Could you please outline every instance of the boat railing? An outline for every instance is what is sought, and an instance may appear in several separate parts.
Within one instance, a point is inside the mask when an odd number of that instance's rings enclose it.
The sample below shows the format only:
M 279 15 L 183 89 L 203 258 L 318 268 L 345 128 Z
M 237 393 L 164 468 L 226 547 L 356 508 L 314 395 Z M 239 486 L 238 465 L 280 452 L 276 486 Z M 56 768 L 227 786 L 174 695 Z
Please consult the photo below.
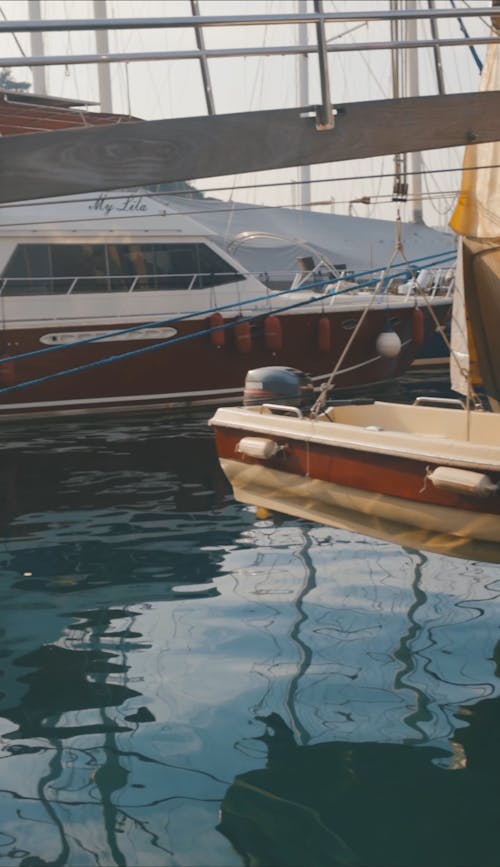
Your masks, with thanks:
M 423 294 L 429 297 L 451 298 L 455 282 L 455 270 L 451 268 L 423 268 L 409 279 L 404 280 L 393 278 L 388 285 L 387 290 L 388 292 L 409 297 L 418 294 Z
M 0 296 L 25 296 L 48 295 L 92 294 L 112 292 L 171 291 L 188 291 L 202 289 L 214 289 L 214 282 L 218 287 L 245 279 L 246 274 L 231 272 L 207 273 L 209 272 L 154 274 L 87 275 L 57 277 L 53 276 L 5 277 L 0 281 Z
M 230 283 L 235 283 L 239 292 L 240 283 L 253 277 L 266 293 L 269 304 L 284 291 L 300 291 L 300 289 L 319 296 L 330 296 L 334 288 L 338 290 L 350 287 L 354 290 L 358 287 L 355 282 L 339 282 L 340 277 L 334 277 L 317 272 L 314 276 L 302 273 L 298 275 L 296 271 L 252 272 L 244 270 L 244 272 L 188 273 L 150 274 L 146 275 L 133 274 L 53 277 L 4 277 L 0 282 L 0 295 L 7 297 L 20 296 L 90 294 L 120 292 L 125 293 L 152 291 L 196 291 L 209 288 L 215 306 L 217 302 L 217 292 Z M 248 299 L 241 298 L 241 303 L 248 303 Z
M 293 281 L 278 291 L 262 283 L 262 274 L 258 274 L 257 286 L 249 271 L 227 272 L 216 274 L 195 273 L 142 275 L 136 274 L 78 276 L 46 277 L 0 277 L 0 296 L 13 298 L 50 296 L 59 298 L 64 295 L 99 294 L 104 297 L 116 293 L 176 291 L 183 294 L 188 292 L 191 300 L 188 307 L 192 316 L 192 300 L 199 298 L 199 315 L 203 315 L 201 308 L 205 307 L 206 315 L 233 309 L 233 315 L 248 317 L 265 315 L 265 311 L 277 313 L 315 303 L 323 305 L 326 299 L 332 304 L 348 301 L 348 296 L 372 296 L 379 279 L 372 271 L 349 275 L 351 279 L 329 278 L 322 281 L 322 288 L 319 292 L 314 284 L 304 283 L 293 289 Z M 209 292 L 208 306 L 206 296 L 197 295 L 201 289 Z M 290 293 L 296 296 L 292 303 L 287 303 L 285 296 L 289 297 Z M 380 297 L 389 296 L 386 287 Z M 409 301 L 418 293 L 413 289 Z M 442 298 L 442 292 L 435 291 Z
M 299 10 L 292 12 L 280 10 L 271 14 L 259 8 L 257 14 L 223 14 L 206 16 L 195 14 L 184 16 L 144 17 L 95 17 L 87 20 L 77 19 L 14 21 L 1 21 L 0 32 L 51 32 L 111 31 L 130 30 L 135 32 L 152 29 L 196 31 L 198 47 L 186 51 L 185 46 L 164 46 L 163 50 L 80 53 L 74 54 L 32 56 L 26 55 L 4 58 L 5 66 L 9 68 L 28 66 L 35 69 L 39 66 L 95 64 L 109 65 L 110 60 L 123 63 L 153 61 L 200 61 L 208 115 L 215 114 L 208 64 L 212 58 L 287 57 L 316 56 L 321 94 L 321 104 L 309 107 L 315 110 L 318 125 L 329 129 L 334 127 L 334 115 L 330 93 L 331 89 L 328 71 L 328 57 L 329 53 L 352 52 L 356 54 L 382 50 L 433 48 L 437 65 L 441 47 L 470 47 L 499 41 L 490 32 L 458 38 L 439 38 L 436 29 L 431 38 L 423 38 L 417 33 L 411 38 L 394 40 L 392 36 L 386 41 L 373 40 L 362 42 L 356 39 L 348 42 L 326 37 L 326 28 L 342 25 L 346 21 L 356 21 L 366 25 L 372 21 L 407 21 L 421 19 L 433 22 L 437 18 L 458 19 L 463 28 L 462 18 L 494 19 L 495 9 L 485 4 L 475 8 L 445 9 L 414 9 L 322 10 L 318 2 L 312 11 Z M 277 45 L 262 45 L 257 38 L 256 44 L 206 48 L 202 43 L 201 35 L 206 28 L 220 30 L 248 28 L 269 27 L 281 31 L 284 25 L 292 28 L 297 25 L 311 26 L 311 32 L 316 32 L 316 39 Z

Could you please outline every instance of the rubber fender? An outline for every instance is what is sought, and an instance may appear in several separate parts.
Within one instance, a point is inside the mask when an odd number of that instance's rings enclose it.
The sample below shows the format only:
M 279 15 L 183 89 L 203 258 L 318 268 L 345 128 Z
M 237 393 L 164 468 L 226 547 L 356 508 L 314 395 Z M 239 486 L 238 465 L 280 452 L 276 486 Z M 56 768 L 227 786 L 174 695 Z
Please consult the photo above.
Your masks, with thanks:
M 222 314 L 218 313 L 215 313 L 210 316 L 210 328 L 213 329 L 210 334 L 210 340 L 213 346 L 217 348 L 222 348 L 225 344 L 225 330 L 217 326 L 223 325 L 224 321 Z
M 331 331 L 330 320 L 326 317 L 321 317 L 318 322 L 318 347 L 321 353 L 329 353 L 331 349 Z
M 249 321 L 236 323 L 234 327 L 234 338 L 237 351 L 242 354 L 246 354 L 250 352 L 252 347 L 251 327 Z
M 266 347 L 273 352 L 279 352 L 282 348 L 282 329 L 280 319 L 275 315 L 270 315 L 264 319 L 264 335 Z
M 412 312 L 412 338 L 417 347 L 421 347 L 424 342 L 425 332 L 425 328 L 424 313 L 419 307 L 415 307 Z

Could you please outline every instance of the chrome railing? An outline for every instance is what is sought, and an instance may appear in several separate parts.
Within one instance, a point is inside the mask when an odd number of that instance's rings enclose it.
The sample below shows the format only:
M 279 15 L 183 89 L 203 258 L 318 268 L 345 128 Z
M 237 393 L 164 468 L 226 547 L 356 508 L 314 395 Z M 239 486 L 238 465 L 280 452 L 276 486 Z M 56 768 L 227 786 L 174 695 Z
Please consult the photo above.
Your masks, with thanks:
M 322 128 L 330 128 L 334 126 L 328 71 L 328 53 L 417 48 L 463 47 L 500 41 L 500 34 L 492 30 L 487 35 L 453 38 L 410 39 L 360 43 L 340 43 L 329 38 L 325 28 L 334 23 L 427 20 L 476 18 L 496 21 L 499 9 L 489 5 L 455 8 L 393 9 L 374 8 L 370 10 L 324 11 L 322 0 L 313 0 L 313 12 L 240 15 L 194 15 L 183 17 L 110 18 L 37 20 L 14 20 L 0 21 L 0 33 L 70 32 L 124 30 L 134 31 L 157 29 L 171 30 L 194 29 L 197 39 L 198 49 L 192 49 L 111 53 L 107 51 L 90 54 L 23 56 L 2 58 L 2 67 L 28 67 L 85 64 L 108 64 L 118 62 L 197 59 L 205 70 L 207 61 L 212 58 L 291 55 L 302 56 L 312 54 L 317 56 L 321 91 L 321 106 L 317 107 L 317 124 Z M 200 36 L 204 28 L 238 28 L 245 27 L 313 24 L 317 38 L 311 44 L 220 48 L 206 49 Z

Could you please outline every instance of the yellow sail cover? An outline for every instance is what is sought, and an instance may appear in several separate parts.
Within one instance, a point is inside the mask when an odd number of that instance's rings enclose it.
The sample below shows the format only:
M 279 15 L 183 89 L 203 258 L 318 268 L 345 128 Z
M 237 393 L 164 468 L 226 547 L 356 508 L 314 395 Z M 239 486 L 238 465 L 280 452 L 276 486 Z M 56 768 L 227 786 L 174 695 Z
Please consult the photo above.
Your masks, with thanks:
M 451 328 L 450 376 L 452 388 L 463 394 L 469 394 L 471 385 L 481 385 L 486 394 L 490 409 L 500 413 L 500 342 L 498 338 L 498 325 L 500 314 L 500 141 L 467 146 L 465 150 L 461 191 L 449 226 L 460 236 Z M 500 44 L 493 44 L 489 46 L 481 78 L 480 90 L 500 90 Z M 497 33 L 500 28 L 500 16 L 493 16 L 492 24 Z M 494 0 L 493 5 L 499 5 L 499 0 Z
M 465 150 L 461 190 L 454 213 L 450 221 L 450 226 L 457 234 L 476 239 L 500 239 L 500 142 L 494 142 L 468 145 Z M 485 64 L 482 72 L 480 90 L 500 90 L 500 48 L 498 44 L 489 45 Z

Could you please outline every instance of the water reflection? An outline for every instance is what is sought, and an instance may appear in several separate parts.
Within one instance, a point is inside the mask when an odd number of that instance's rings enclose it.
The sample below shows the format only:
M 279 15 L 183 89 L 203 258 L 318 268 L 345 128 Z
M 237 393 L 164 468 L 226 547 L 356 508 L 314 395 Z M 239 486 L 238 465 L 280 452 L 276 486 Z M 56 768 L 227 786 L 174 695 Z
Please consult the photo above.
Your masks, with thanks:
M 0 471 L 13 480 L 14 497 L 4 506 L 0 555 L 0 666 L 2 670 L 0 705 L 0 860 L 16 867 L 110 865 L 187 865 L 222 867 L 229 865 L 415 864 L 494 864 L 498 861 L 495 837 L 498 703 L 500 568 L 471 561 L 460 562 L 301 522 L 255 522 L 253 512 L 233 503 L 220 473 L 205 420 L 178 422 L 138 417 L 119 424 L 65 422 L 18 429 L 0 450 Z
M 218 513 L 225 503 L 229 488 L 216 460 L 213 442 L 204 418 L 196 415 L 179 429 L 179 421 L 158 419 L 158 415 L 122 420 L 120 424 L 95 420 L 31 423 L 27 426 L 10 425 L 0 451 L 0 475 L 5 493 L 0 519 L 9 553 L 9 569 L 18 576 L 14 586 L 17 591 L 69 592 L 105 583 L 166 582 L 206 582 L 216 570 L 220 556 L 216 546 L 228 544 L 237 530 L 229 515 L 222 527 Z M 211 534 L 215 550 L 204 552 L 199 547 L 200 535 Z
M 407 552 L 413 568 L 410 597 L 404 613 L 406 624 L 399 636 L 379 633 L 373 646 L 375 621 L 384 629 L 391 623 L 380 590 L 389 578 L 394 615 L 401 603 L 401 585 L 384 563 L 384 546 L 378 546 L 382 568 L 376 585 L 365 584 L 353 590 L 352 581 L 342 582 L 343 594 L 357 599 L 335 598 L 344 612 L 334 611 L 332 637 L 340 632 L 343 640 L 357 642 L 361 634 L 365 647 L 358 655 L 359 668 L 346 664 L 348 652 L 340 652 L 327 674 L 317 663 L 318 642 L 310 647 L 306 666 L 305 633 L 316 638 L 333 612 L 334 605 L 308 625 L 314 605 L 306 606 L 308 592 L 317 593 L 316 569 L 309 563 L 302 591 L 297 597 L 297 618 L 290 631 L 291 636 L 302 630 L 294 687 L 281 704 L 281 711 L 253 717 L 264 726 L 264 733 L 254 738 L 265 745 L 266 766 L 236 776 L 223 801 L 219 831 L 231 841 L 245 864 L 296 867 L 309 863 L 317 865 L 387 865 L 417 867 L 422 864 L 453 865 L 497 864 L 499 798 L 496 784 L 500 754 L 496 733 L 500 719 L 500 697 L 473 703 L 476 695 L 497 695 L 499 643 L 488 654 L 483 635 L 495 635 L 491 625 L 487 627 L 489 603 L 497 603 L 499 571 L 493 570 L 494 582 L 481 582 L 482 565 L 469 563 L 467 583 L 455 571 L 432 574 L 444 562 L 414 551 Z M 370 657 L 381 667 L 396 663 L 386 697 L 376 695 L 377 678 L 362 671 Z M 323 685 L 339 674 L 357 685 L 342 689 L 343 700 L 334 699 L 337 711 L 325 712 L 328 699 Z M 468 642 L 466 624 L 487 653 L 480 662 L 495 661 L 495 672 L 483 668 L 481 682 L 469 677 L 480 661 L 480 648 Z M 391 721 L 389 703 L 402 691 L 406 702 Z M 315 711 L 308 727 L 297 720 L 298 709 Z M 452 636 L 460 630 L 464 645 L 462 653 Z M 345 722 L 350 729 L 348 741 L 338 737 Z M 453 704 L 460 694 L 470 702 L 461 707 Z M 314 546 L 306 530 L 306 551 Z M 459 586 L 463 595 L 453 598 Z
M 233 844 L 247 865 L 279 865 L 283 867 L 302 867 L 309 863 L 319 867 L 340 867 L 344 865 L 379 865 L 383 867 L 419 867 L 423 865 L 493 865 L 498 863 L 498 788 L 499 756 L 498 737 L 491 734 L 500 726 L 500 699 L 480 702 L 467 712 L 469 726 L 456 732 L 452 753 L 429 746 L 413 747 L 402 744 L 330 742 L 306 746 L 297 745 L 292 732 L 277 713 L 261 719 L 267 728 L 261 739 L 267 747 L 267 767 L 238 775 L 223 800 L 219 829 Z M 448 768 L 439 765 L 445 759 Z M 455 764 L 454 752 L 460 757 Z

